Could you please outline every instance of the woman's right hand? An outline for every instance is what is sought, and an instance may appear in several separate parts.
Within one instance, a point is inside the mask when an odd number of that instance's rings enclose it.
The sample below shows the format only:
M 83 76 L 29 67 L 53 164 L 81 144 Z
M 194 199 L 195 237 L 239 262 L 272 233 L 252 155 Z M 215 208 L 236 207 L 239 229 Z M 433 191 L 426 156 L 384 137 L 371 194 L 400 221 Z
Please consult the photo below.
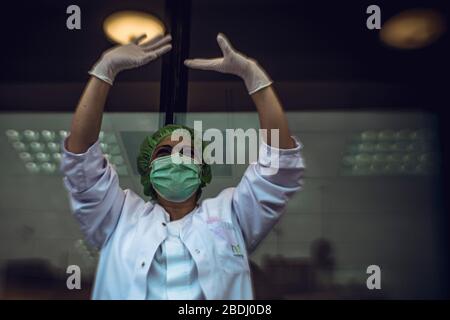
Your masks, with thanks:
M 117 74 L 122 71 L 142 66 L 156 59 L 160 56 L 170 51 L 172 47 L 170 43 L 172 39 L 170 35 L 163 36 L 161 35 L 149 41 L 139 44 L 147 35 L 142 35 L 129 44 L 117 46 L 106 51 L 99 60 L 89 72 L 89 74 L 98 78 L 112 85 Z

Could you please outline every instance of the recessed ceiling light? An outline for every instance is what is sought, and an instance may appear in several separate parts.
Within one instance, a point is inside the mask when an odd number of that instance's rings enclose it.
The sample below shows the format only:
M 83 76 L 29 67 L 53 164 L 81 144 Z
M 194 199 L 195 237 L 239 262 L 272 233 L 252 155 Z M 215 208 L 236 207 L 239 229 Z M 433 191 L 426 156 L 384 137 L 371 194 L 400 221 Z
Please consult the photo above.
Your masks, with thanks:
M 415 49 L 427 46 L 438 39 L 445 31 L 445 21 L 442 15 L 437 11 L 430 9 L 410 9 L 402 12 L 385 22 L 380 32 L 380 39 L 387 45 L 400 49 Z
M 20 140 L 20 135 L 18 131 L 11 129 L 10 129 L 6 131 L 6 135 L 10 141 L 16 141 Z
M 34 174 L 48 174 L 59 173 L 56 169 L 62 159 L 60 141 L 64 138 L 68 136 L 69 132 L 65 130 L 35 130 L 27 129 L 22 131 L 18 130 L 10 129 L 5 132 L 12 147 L 17 153 L 19 157 L 23 162 L 27 171 Z M 118 169 L 117 171 L 119 175 L 127 175 L 128 171 L 126 165 L 125 160 L 121 154 L 121 150 L 115 135 L 113 132 L 108 132 L 100 131 L 99 135 L 99 139 L 104 142 L 100 143 L 106 158 L 111 161 L 111 164 Z
M 42 138 L 46 141 L 52 141 L 54 140 L 56 135 L 55 132 L 48 130 L 42 130 L 41 134 Z
M 157 36 L 165 33 L 165 28 L 163 23 L 156 17 L 147 13 L 136 11 L 121 11 L 113 14 L 106 18 L 103 25 L 103 28 L 106 35 L 111 41 L 121 44 L 126 44 L 143 34 L 146 34 L 146 40 L 149 40 Z
M 30 145 L 31 150 L 34 152 L 39 152 L 43 151 L 45 147 L 43 143 L 37 142 L 31 142 Z
M 25 166 L 27 170 L 31 173 L 38 173 L 40 170 L 39 166 L 35 163 L 31 162 L 27 162 Z
M 43 172 L 48 173 L 54 173 L 56 171 L 56 167 L 55 164 L 46 162 L 42 164 L 41 165 L 40 167 Z
M 37 152 L 35 156 L 37 161 L 42 162 L 48 162 L 50 159 L 50 155 L 46 153 L 42 152 Z
M 60 149 L 60 145 L 54 142 L 49 142 L 48 144 L 47 142 L 47 147 L 49 151 L 54 152 L 58 152 Z
M 23 135 L 27 141 L 35 141 L 39 139 L 39 133 L 35 131 L 31 130 L 25 130 L 23 133 Z
M 62 139 L 66 138 L 69 134 L 69 132 L 65 130 L 60 130 L 59 133 L 60 139 Z
M 53 153 L 52 157 L 55 162 L 59 163 L 61 160 L 61 154 L 59 153 Z
M 22 152 L 20 151 L 25 151 L 27 149 L 25 144 L 19 141 L 17 141 L 13 143 L 13 148 L 17 151 Z
M 33 160 L 33 158 L 31 154 L 27 152 L 21 152 L 19 155 L 19 156 L 23 161 L 28 162 Z
M 359 176 L 402 175 L 426 175 L 438 173 L 439 167 L 439 161 L 435 147 L 434 135 L 431 131 L 424 129 L 420 130 L 405 129 L 397 131 L 392 130 L 370 131 L 364 131 L 351 138 L 342 159 L 342 175 Z

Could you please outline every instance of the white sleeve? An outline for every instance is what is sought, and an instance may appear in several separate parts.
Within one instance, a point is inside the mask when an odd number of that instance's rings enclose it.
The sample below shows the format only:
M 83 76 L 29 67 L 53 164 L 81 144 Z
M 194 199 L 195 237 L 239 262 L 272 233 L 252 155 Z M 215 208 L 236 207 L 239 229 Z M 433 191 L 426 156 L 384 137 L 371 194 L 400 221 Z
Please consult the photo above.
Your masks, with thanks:
M 62 145 L 62 156 L 60 169 L 64 176 L 64 184 L 69 194 L 71 208 L 74 215 L 81 225 L 81 229 L 85 235 L 87 240 L 93 245 L 100 248 L 104 245 L 114 231 L 120 216 L 124 202 L 125 194 L 119 185 L 117 173 L 103 155 L 98 141 L 91 146 L 85 153 L 77 154 L 68 151 L 65 146 L 66 139 Z
M 302 188 L 303 183 L 304 163 L 301 153 L 302 145 L 297 139 L 293 137 L 297 146 L 291 149 L 276 149 L 262 142 L 260 149 L 258 162 L 249 166 L 239 184 L 234 190 L 232 198 L 232 213 L 236 215 L 238 222 L 243 234 L 249 252 L 253 251 L 259 243 L 267 234 L 276 223 L 284 211 L 288 201 L 294 193 Z M 275 174 L 269 175 L 265 175 L 266 171 L 271 167 L 271 163 L 277 163 L 278 170 Z

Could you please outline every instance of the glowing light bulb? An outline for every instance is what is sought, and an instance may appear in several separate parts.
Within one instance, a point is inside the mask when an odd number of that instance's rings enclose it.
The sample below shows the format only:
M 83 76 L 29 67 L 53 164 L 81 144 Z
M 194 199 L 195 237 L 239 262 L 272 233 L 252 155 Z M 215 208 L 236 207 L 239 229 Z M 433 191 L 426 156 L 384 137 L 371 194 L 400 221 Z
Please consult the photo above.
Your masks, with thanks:
M 372 156 L 368 154 L 364 153 L 363 153 L 355 156 L 355 160 L 359 165 L 363 165 L 367 164 L 372 161 Z
M 105 19 L 103 26 L 104 31 L 108 38 L 114 42 L 121 44 L 126 44 L 133 40 L 142 34 L 146 34 L 147 36 L 146 41 L 150 40 L 159 35 L 163 35 L 165 31 L 165 28 L 162 22 L 156 17 L 145 12 L 133 11 L 120 11 L 111 15 Z
M 58 134 L 59 134 L 60 139 L 65 139 L 69 134 L 69 132 L 65 130 L 60 130 Z
M 373 161 L 377 163 L 382 163 L 387 161 L 387 155 L 383 153 L 378 153 L 373 156 Z
M 411 134 L 410 130 L 409 130 L 403 129 L 405 130 L 402 130 L 395 132 L 394 136 L 396 140 L 400 141 L 407 140 L 410 138 L 410 134 Z
M 52 156 L 52 157 L 54 161 L 59 163 L 61 160 L 61 153 L 54 153 Z
M 32 155 L 30 153 L 26 152 L 23 152 L 19 153 L 19 158 L 24 161 L 27 162 L 32 161 L 33 159 Z
M 34 152 L 40 152 L 44 150 L 44 144 L 37 142 L 31 142 L 30 147 L 30 149 Z
M 375 149 L 375 144 L 371 143 L 362 143 L 358 145 L 358 147 L 359 151 L 364 152 L 373 152 Z
M 371 141 L 376 140 L 378 136 L 376 131 L 365 131 L 360 134 L 361 141 L 362 140 L 367 141 Z
M 390 130 L 382 130 L 378 135 L 378 139 L 381 141 L 388 141 L 393 140 L 395 136 L 394 131 Z
M 50 155 L 46 153 L 40 152 L 38 152 L 35 156 L 36 160 L 40 162 L 46 162 L 50 160 Z
M 375 150 L 378 152 L 387 152 L 391 151 L 391 144 L 382 142 L 383 143 L 377 143 L 375 147 Z
M 23 133 L 24 138 L 28 141 L 37 141 L 39 138 L 39 133 L 35 131 L 31 130 L 25 130 Z
M 54 140 L 56 136 L 55 132 L 48 130 L 43 130 L 41 131 L 41 135 L 43 139 L 43 140 L 47 142 L 52 141 Z
M 39 167 L 36 163 L 30 162 L 29 162 L 25 164 L 25 166 L 28 172 L 33 173 L 33 174 L 38 173 L 40 172 L 40 168 Z
M 56 169 L 56 168 L 55 164 L 47 162 L 45 162 L 41 164 L 41 170 L 46 173 L 54 173 Z
M 52 142 L 48 142 L 47 145 L 47 149 L 48 147 L 49 151 L 54 152 L 58 152 L 60 149 L 60 145 L 58 143 Z
M 102 152 L 106 153 L 107 151 L 108 153 L 108 144 L 104 143 L 100 143 L 100 145 Z
M 364 164 L 363 165 L 359 164 L 355 164 L 357 165 L 353 165 L 352 170 L 353 174 L 358 175 L 362 175 L 367 174 L 369 170 L 369 166 Z
M 17 141 L 13 143 L 13 148 L 17 151 L 25 151 L 27 149 L 25 144 L 19 141 Z
M 18 131 L 11 129 L 10 129 L 5 132 L 5 133 L 9 140 L 10 141 L 12 142 L 20 140 L 20 133 Z

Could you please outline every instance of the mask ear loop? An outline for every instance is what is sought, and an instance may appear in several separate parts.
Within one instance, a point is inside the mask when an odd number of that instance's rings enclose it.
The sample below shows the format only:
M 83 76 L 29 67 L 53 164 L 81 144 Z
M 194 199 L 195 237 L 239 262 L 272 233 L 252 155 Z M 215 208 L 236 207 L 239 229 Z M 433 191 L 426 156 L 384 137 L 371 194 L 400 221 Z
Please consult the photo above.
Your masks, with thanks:
M 153 157 L 155 153 L 156 149 L 157 148 L 155 148 L 152 153 L 150 157 L 150 162 L 148 166 L 148 173 L 150 174 L 152 168 L 152 164 L 155 159 Z
M 156 158 L 154 159 L 153 160 L 153 155 L 155 151 L 156 150 L 154 150 L 151 156 L 150 161 L 148 168 L 148 172 L 150 173 L 152 168 L 152 165 L 153 163 Z

